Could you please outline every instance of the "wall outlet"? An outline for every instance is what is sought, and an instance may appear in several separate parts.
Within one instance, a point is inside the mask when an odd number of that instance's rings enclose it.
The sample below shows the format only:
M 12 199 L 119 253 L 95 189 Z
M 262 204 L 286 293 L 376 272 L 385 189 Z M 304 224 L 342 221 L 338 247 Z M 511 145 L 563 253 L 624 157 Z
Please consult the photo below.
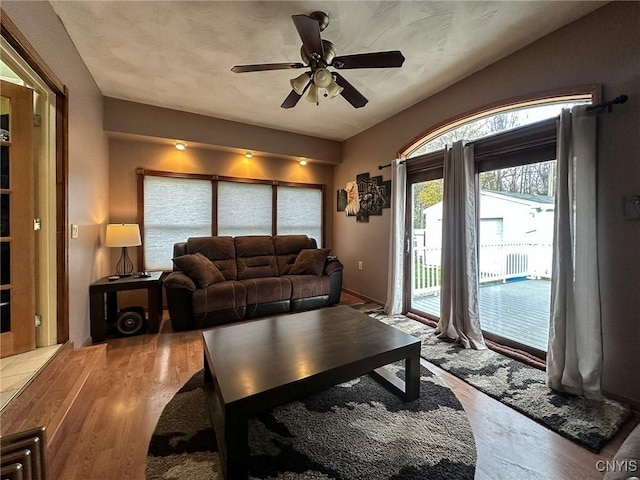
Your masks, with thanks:
M 363 269 L 363 263 L 362 261 L 358 261 L 358 270 L 362 271 Z
M 71 238 L 73 239 L 77 239 L 79 236 L 79 226 L 76 224 L 71 224 Z

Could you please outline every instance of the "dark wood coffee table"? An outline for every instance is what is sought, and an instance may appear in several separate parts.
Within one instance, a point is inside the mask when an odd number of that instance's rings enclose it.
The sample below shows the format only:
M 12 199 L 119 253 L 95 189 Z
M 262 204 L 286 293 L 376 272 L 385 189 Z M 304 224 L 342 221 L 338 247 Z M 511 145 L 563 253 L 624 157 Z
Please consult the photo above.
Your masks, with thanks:
M 223 472 L 227 480 L 246 479 L 248 474 L 248 417 L 260 412 L 309 395 L 374 371 L 379 380 L 409 401 L 419 397 L 419 370 L 420 340 L 374 319 L 347 306 L 338 306 L 300 313 L 277 316 L 215 328 L 203 332 L 205 386 L 210 411 L 219 448 Z M 379 368 L 399 360 L 405 360 L 406 382 Z

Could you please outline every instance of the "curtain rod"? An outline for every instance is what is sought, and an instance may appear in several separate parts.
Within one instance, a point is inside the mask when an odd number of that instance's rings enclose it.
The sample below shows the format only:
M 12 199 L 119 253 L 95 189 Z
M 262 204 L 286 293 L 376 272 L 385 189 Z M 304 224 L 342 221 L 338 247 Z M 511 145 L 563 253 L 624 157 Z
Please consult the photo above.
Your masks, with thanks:
M 378 165 L 378 170 L 382 170 L 382 169 L 390 167 L 392 165 L 390 162 L 389 164 L 383 165 Z M 399 162 L 400 165 L 406 163 L 406 160 L 403 160 Z
M 622 94 L 612 100 L 600 103 L 600 104 L 593 105 L 586 108 L 587 111 L 598 111 L 607 108 L 607 112 L 611 112 L 614 104 L 624 104 L 628 99 L 627 95 Z

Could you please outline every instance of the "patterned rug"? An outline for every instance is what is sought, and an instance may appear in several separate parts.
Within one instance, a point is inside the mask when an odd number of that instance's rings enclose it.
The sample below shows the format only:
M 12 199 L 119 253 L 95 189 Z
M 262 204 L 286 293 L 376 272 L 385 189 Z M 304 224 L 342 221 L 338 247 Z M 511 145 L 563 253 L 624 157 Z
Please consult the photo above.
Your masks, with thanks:
M 290 403 L 249 419 L 249 478 L 295 480 L 363 479 L 424 480 L 434 479 L 471 480 L 475 474 L 476 452 L 472 431 L 463 408 L 450 389 L 426 369 L 422 367 L 420 399 L 406 403 L 367 375 L 337 386 L 303 400 Z M 217 447 L 206 404 L 202 370 L 189 380 L 167 405 L 161 415 L 149 445 L 147 460 L 147 479 L 222 479 Z M 387 367 L 402 379 L 404 374 L 400 363 Z
M 553 391 L 546 386 L 546 373 L 540 370 L 490 350 L 479 350 L 465 349 L 455 344 L 436 339 L 433 328 L 403 315 L 385 315 L 380 308 L 365 304 L 354 307 L 370 316 L 421 339 L 421 356 L 425 359 L 468 383 L 483 392 L 520 412 L 555 432 L 597 453 L 631 416 L 631 410 L 618 402 L 606 399 L 602 402 Z

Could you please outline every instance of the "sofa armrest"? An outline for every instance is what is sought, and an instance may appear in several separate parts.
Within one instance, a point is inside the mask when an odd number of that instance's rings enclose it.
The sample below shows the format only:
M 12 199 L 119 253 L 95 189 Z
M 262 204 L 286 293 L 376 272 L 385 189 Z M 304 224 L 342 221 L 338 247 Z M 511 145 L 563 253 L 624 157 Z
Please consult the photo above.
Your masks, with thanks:
M 174 271 L 167 276 L 164 280 L 164 285 L 166 289 L 180 288 L 189 290 L 192 292 L 196 290 L 196 286 L 192 279 L 184 273 L 180 271 Z
M 343 270 L 343 265 L 337 260 L 330 260 L 325 263 L 325 264 L 323 272 L 323 275 L 329 276 L 333 274 L 334 272 Z
M 176 271 L 169 274 L 164 281 L 164 285 L 171 324 L 174 331 L 184 331 L 194 328 L 194 321 L 192 301 L 193 297 L 193 293 L 196 289 L 196 286 L 189 276 L 180 271 Z
M 330 283 L 330 288 L 328 305 L 334 305 L 339 303 L 341 294 L 342 287 L 343 265 L 336 259 L 331 259 L 326 262 L 324 268 L 323 275 L 328 276 Z

